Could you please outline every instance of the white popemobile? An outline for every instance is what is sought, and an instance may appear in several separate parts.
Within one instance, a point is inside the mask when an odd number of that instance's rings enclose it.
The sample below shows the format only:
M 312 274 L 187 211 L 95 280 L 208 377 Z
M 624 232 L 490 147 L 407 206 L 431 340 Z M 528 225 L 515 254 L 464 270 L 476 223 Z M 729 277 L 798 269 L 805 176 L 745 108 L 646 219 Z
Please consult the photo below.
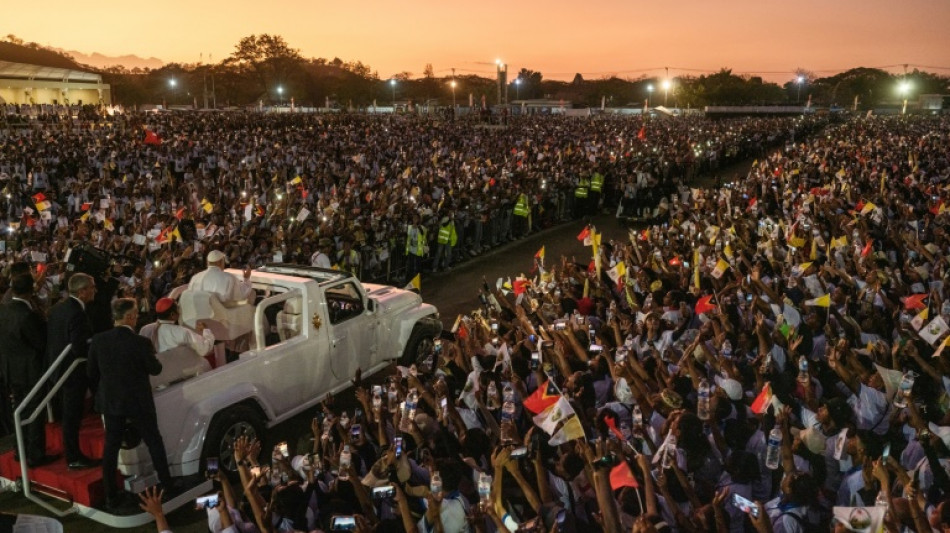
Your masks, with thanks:
M 203 471 L 205 458 L 219 457 L 221 468 L 234 469 L 231 445 L 238 436 L 262 437 L 265 430 L 317 404 L 328 395 L 348 388 L 357 369 L 366 377 L 385 368 L 394 358 L 407 365 L 431 355 L 433 337 L 441 334 L 442 326 L 434 306 L 424 303 L 418 293 L 393 287 L 363 283 L 346 272 L 303 266 L 277 264 L 259 268 L 250 275 L 257 301 L 227 308 L 213 294 L 178 288 L 171 295 L 178 298 L 182 324 L 193 326 L 199 320 L 209 325 L 217 340 L 227 342 L 230 347 L 244 346 L 236 360 L 201 373 L 196 374 L 194 355 L 183 359 L 170 351 L 157 354 L 164 366 L 161 376 L 152 382 L 159 425 L 173 476 L 192 476 Z M 154 475 L 149 455 L 143 443 L 120 452 L 119 469 L 125 475 L 142 482 Z M 75 505 L 77 513 L 120 528 L 145 523 L 149 515 L 117 517 L 96 509 Z M 167 511 L 193 499 L 192 492 L 209 489 L 198 486 L 164 505 Z M 242 271 L 230 269 L 225 272 L 242 280 Z

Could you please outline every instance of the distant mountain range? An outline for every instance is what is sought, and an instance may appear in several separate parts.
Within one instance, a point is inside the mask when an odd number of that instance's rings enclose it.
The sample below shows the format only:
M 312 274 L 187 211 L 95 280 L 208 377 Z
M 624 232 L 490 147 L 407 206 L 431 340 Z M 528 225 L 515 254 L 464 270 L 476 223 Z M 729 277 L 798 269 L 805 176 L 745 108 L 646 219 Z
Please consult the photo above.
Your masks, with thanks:
M 73 50 L 68 50 L 53 48 L 56 51 L 70 55 L 79 63 L 89 65 L 98 68 L 104 68 L 119 65 L 132 69 L 137 67 L 154 69 L 162 67 L 164 64 L 163 60 L 154 57 L 144 58 L 134 55 L 110 56 L 95 52 L 88 54 Z

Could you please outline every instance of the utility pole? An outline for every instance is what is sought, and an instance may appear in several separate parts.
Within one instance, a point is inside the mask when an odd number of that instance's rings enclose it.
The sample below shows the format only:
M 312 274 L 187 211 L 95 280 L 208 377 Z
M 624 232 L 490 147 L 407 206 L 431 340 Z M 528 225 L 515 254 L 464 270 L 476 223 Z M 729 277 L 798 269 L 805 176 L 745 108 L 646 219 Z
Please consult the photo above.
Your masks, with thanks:
M 207 70 L 203 64 L 203 53 L 200 53 L 200 59 L 198 64 L 202 66 L 203 84 L 203 109 L 208 109 L 208 98 L 207 75 Z

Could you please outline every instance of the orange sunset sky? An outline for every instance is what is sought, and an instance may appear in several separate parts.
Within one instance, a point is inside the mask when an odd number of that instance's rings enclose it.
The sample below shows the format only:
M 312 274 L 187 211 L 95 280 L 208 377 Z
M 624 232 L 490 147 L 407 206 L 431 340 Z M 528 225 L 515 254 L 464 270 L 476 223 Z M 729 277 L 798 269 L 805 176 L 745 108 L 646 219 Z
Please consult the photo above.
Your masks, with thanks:
M 154 56 L 165 62 L 197 63 L 201 52 L 217 61 L 229 55 L 240 38 L 255 33 L 280 34 L 305 56 L 364 61 L 384 79 L 405 70 L 419 77 L 427 63 L 432 63 L 437 76 L 448 75 L 452 66 L 460 72 L 491 75 L 496 57 L 508 62 L 511 72 L 524 68 L 541 71 L 546 78 L 571 79 L 576 71 L 591 79 L 613 74 L 623 77 L 662 76 L 667 65 L 671 76 L 695 74 L 730 66 L 735 72 L 757 74 L 779 83 L 789 80 L 797 66 L 824 76 L 855 66 L 879 67 L 908 64 L 948 76 L 950 70 L 950 0 L 801 0 L 787 3 L 767 0 L 683 0 L 672 2 L 647 2 L 631 0 L 545 1 L 504 1 L 406 0 L 401 2 L 300 0 L 252 1 L 244 0 L 84 3 L 53 1 L 22 2 L 7 6 L 0 20 L 0 35 L 13 34 L 24 40 L 87 54 Z

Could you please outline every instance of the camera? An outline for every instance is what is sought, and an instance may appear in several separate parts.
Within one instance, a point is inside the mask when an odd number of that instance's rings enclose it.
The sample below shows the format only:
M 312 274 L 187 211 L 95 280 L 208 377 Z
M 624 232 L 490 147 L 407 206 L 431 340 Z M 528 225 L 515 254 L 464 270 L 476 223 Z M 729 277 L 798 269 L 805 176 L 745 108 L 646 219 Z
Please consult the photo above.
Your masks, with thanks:
M 373 499 L 377 501 L 389 499 L 394 498 L 395 494 L 395 488 L 392 484 L 378 487 L 374 487 L 372 490 L 372 495 Z
M 212 476 L 218 473 L 219 467 L 219 461 L 217 457 L 208 457 L 206 460 L 206 469 L 208 476 Z
M 352 531 L 356 529 L 355 517 L 351 515 L 342 516 L 338 515 L 332 517 L 330 529 L 334 531 Z
M 199 497 L 195 501 L 196 505 L 196 509 L 201 510 L 209 509 L 217 507 L 219 502 L 217 493 L 211 494 Z

